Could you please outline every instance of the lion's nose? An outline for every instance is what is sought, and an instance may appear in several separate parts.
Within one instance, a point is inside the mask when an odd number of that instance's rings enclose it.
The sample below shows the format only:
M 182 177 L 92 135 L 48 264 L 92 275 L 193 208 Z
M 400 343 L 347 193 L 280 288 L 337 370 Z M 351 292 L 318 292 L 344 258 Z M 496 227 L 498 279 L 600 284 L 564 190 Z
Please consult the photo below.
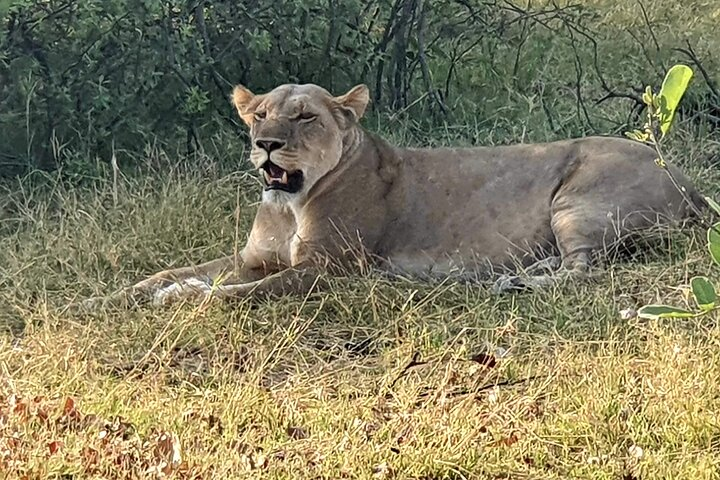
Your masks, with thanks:
M 285 142 L 275 139 L 259 139 L 255 141 L 256 147 L 263 149 L 269 153 L 273 151 L 278 150 L 285 146 Z

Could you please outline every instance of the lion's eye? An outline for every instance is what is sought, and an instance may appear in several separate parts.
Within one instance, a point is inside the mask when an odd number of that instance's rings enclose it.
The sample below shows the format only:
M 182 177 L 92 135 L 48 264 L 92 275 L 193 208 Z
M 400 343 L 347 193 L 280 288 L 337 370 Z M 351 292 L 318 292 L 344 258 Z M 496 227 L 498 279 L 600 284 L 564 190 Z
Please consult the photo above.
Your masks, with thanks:
M 254 115 L 255 120 L 260 121 L 265 119 L 266 117 L 266 112 L 262 111 L 258 112 L 255 112 Z
M 310 112 L 304 112 L 300 114 L 297 116 L 298 120 L 305 123 L 310 122 L 316 119 L 317 115 Z

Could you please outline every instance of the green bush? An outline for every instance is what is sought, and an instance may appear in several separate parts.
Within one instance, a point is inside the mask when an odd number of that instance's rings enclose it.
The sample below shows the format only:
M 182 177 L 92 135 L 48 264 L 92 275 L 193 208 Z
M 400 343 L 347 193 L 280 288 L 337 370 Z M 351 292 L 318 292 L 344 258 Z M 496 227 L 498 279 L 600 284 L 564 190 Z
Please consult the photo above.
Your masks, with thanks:
M 315 82 L 337 93 L 363 81 L 371 87 L 374 113 L 390 111 L 425 132 L 454 116 L 453 123 L 476 124 L 494 134 L 493 140 L 530 135 L 539 140 L 616 129 L 638 103 L 632 88 L 639 78 L 648 78 L 672 51 L 672 41 L 647 62 L 638 62 L 637 45 L 621 52 L 603 39 L 616 41 L 618 30 L 594 31 L 588 26 L 599 24 L 596 11 L 576 4 L 560 6 L 544 1 L 516 4 L 510 1 L 448 0 L 252 0 L 240 2 L 224 0 L 0 0 L 0 123 L 0 177 L 38 168 L 51 169 L 61 166 L 76 171 L 91 167 L 98 157 L 105 163 L 115 152 L 122 163 L 155 142 L 182 153 L 212 150 L 217 157 L 227 156 L 234 138 L 245 134 L 229 104 L 227 96 L 236 82 L 260 92 L 286 82 Z M 606 69 L 622 70 L 618 85 L 608 85 Z M 482 142 L 475 131 L 464 138 L 470 143 Z

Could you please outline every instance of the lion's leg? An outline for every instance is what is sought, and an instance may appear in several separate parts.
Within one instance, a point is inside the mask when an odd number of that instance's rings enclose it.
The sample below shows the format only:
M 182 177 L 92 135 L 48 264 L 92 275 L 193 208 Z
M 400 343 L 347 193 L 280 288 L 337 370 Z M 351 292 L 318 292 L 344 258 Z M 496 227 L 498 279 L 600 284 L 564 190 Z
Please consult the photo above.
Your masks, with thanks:
M 549 256 L 539 260 L 525 268 L 521 273 L 500 275 L 495 281 L 492 288 L 493 292 L 498 293 L 503 293 L 508 291 L 536 289 L 549 286 L 555 283 L 556 279 L 554 273 L 561 264 L 561 257 L 557 256 Z
M 246 262 L 241 264 L 240 268 L 214 269 L 214 265 L 208 265 L 208 270 L 201 270 L 182 278 L 152 290 L 152 300 L 154 305 L 163 305 L 184 299 L 201 298 L 213 292 L 235 287 L 237 285 L 245 285 L 259 280 L 280 269 L 279 265 L 260 262 Z
M 588 205 L 579 200 L 572 208 L 553 209 L 551 221 L 551 226 L 560 256 L 559 262 L 553 257 L 554 269 L 538 275 L 528 271 L 524 274 L 516 275 L 504 275 L 495 282 L 493 289 L 497 294 L 508 291 L 544 288 L 569 279 L 576 281 L 592 278 L 591 271 L 593 258 L 596 252 L 603 251 L 607 242 L 613 242 L 618 238 L 619 232 L 615 227 L 607 214 L 601 214 L 604 210 L 595 205 Z
M 320 271 L 313 266 L 289 268 L 257 280 L 243 283 L 220 284 L 209 288 L 204 287 L 179 291 L 174 289 L 175 284 L 157 292 L 152 302 L 158 306 L 182 300 L 199 301 L 209 298 L 228 300 L 229 299 L 237 299 L 249 296 L 269 296 L 298 295 L 305 294 L 311 291 L 320 282 Z
M 131 286 L 122 289 L 108 296 L 95 297 L 88 299 L 81 303 L 81 308 L 85 310 L 93 310 L 101 306 L 110 305 L 129 306 L 151 301 L 155 304 L 164 304 L 172 300 L 195 297 L 199 295 L 205 295 L 218 285 L 229 284 L 243 284 L 256 281 L 264 277 L 267 273 L 266 268 L 251 265 L 241 260 L 236 268 L 234 255 L 217 259 L 198 265 L 165 270 L 157 273 Z
M 595 259 L 629 232 L 630 223 L 621 227 L 615 221 L 615 217 L 607 212 L 612 212 L 613 206 L 609 204 L 595 203 L 581 199 L 575 199 L 571 208 L 554 208 L 551 223 L 551 227 L 554 234 L 561 261 L 559 268 L 554 274 L 558 279 L 578 281 L 595 277 L 592 271 Z
M 208 283 L 212 281 L 221 275 L 231 273 L 236 262 L 234 256 L 227 256 L 198 265 L 165 270 L 154 274 L 146 279 L 135 284 L 128 289 L 140 292 L 164 287 L 172 283 L 178 283 L 193 278 L 202 280 Z
M 579 280 L 590 278 L 589 270 L 591 257 L 583 252 L 573 256 L 563 258 L 554 256 L 543 259 L 531 266 L 523 272 L 518 274 L 504 274 L 497 278 L 492 287 L 494 293 L 501 293 L 513 291 L 535 290 L 553 286 L 568 279 Z
M 106 296 L 89 298 L 82 303 L 82 307 L 90 310 L 102 305 L 113 304 L 127 305 L 141 303 L 152 298 L 159 291 L 176 286 L 206 290 L 215 282 L 227 276 L 246 281 L 252 281 L 260 278 L 262 274 L 247 267 L 240 258 L 237 270 L 235 256 L 227 256 L 197 265 L 165 270 L 158 272 L 143 280 Z
M 555 276 L 561 278 L 585 279 L 593 276 L 591 272 L 592 262 L 598 253 L 603 254 L 641 232 L 646 232 L 658 226 L 671 223 L 683 216 L 683 210 L 687 209 L 683 199 L 659 169 L 652 170 L 652 164 L 641 158 L 637 158 L 637 163 L 628 164 L 625 158 L 609 153 L 599 155 L 591 161 L 583 162 L 561 185 L 551 203 L 551 226 L 562 261 L 561 267 Z M 653 189 L 641 188 L 635 177 L 639 175 L 646 177 L 644 184 L 657 185 Z M 514 287 L 510 281 L 509 288 Z
M 247 243 L 238 256 L 228 256 L 197 265 L 161 271 L 131 286 L 104 297 L 95 297 L 79 304 L 81 309 L 87 311 L 108 304 L 132 305 L 147 300 L 158 301 L 158 297 L 179 299 L 194 295 L 206 293 L 219 283 L 232 284 L 242 284 L 255 281 L 280 270 L 289 264 L 289 243 L 295 232 L 295 221 L 290 210 L 280 205 L 264 203 L 259 206 Z

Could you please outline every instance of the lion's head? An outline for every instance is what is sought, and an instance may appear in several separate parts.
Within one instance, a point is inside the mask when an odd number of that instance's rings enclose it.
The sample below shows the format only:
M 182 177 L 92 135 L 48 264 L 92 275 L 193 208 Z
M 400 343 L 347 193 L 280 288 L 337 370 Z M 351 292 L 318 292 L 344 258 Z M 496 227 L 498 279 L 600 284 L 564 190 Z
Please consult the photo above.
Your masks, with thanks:
M 256 95 L 240 84 L 233 91 L 232 100 L 240 116 L 249 127 L 252 145 L 250 159 L 254 166 L 261 171 L 265 187 L 263 199 L 267 201 L 303 200 L 315 183 L 338 165 L 343 154 L 348 136 L 364 113 L 369 100 L 368 88 L 364 85 L 358 85 L 342 96 L 335 97 L 321 87 L 311 84 L 303 85 L 290 84 L 280 86 L 265 94 Z

